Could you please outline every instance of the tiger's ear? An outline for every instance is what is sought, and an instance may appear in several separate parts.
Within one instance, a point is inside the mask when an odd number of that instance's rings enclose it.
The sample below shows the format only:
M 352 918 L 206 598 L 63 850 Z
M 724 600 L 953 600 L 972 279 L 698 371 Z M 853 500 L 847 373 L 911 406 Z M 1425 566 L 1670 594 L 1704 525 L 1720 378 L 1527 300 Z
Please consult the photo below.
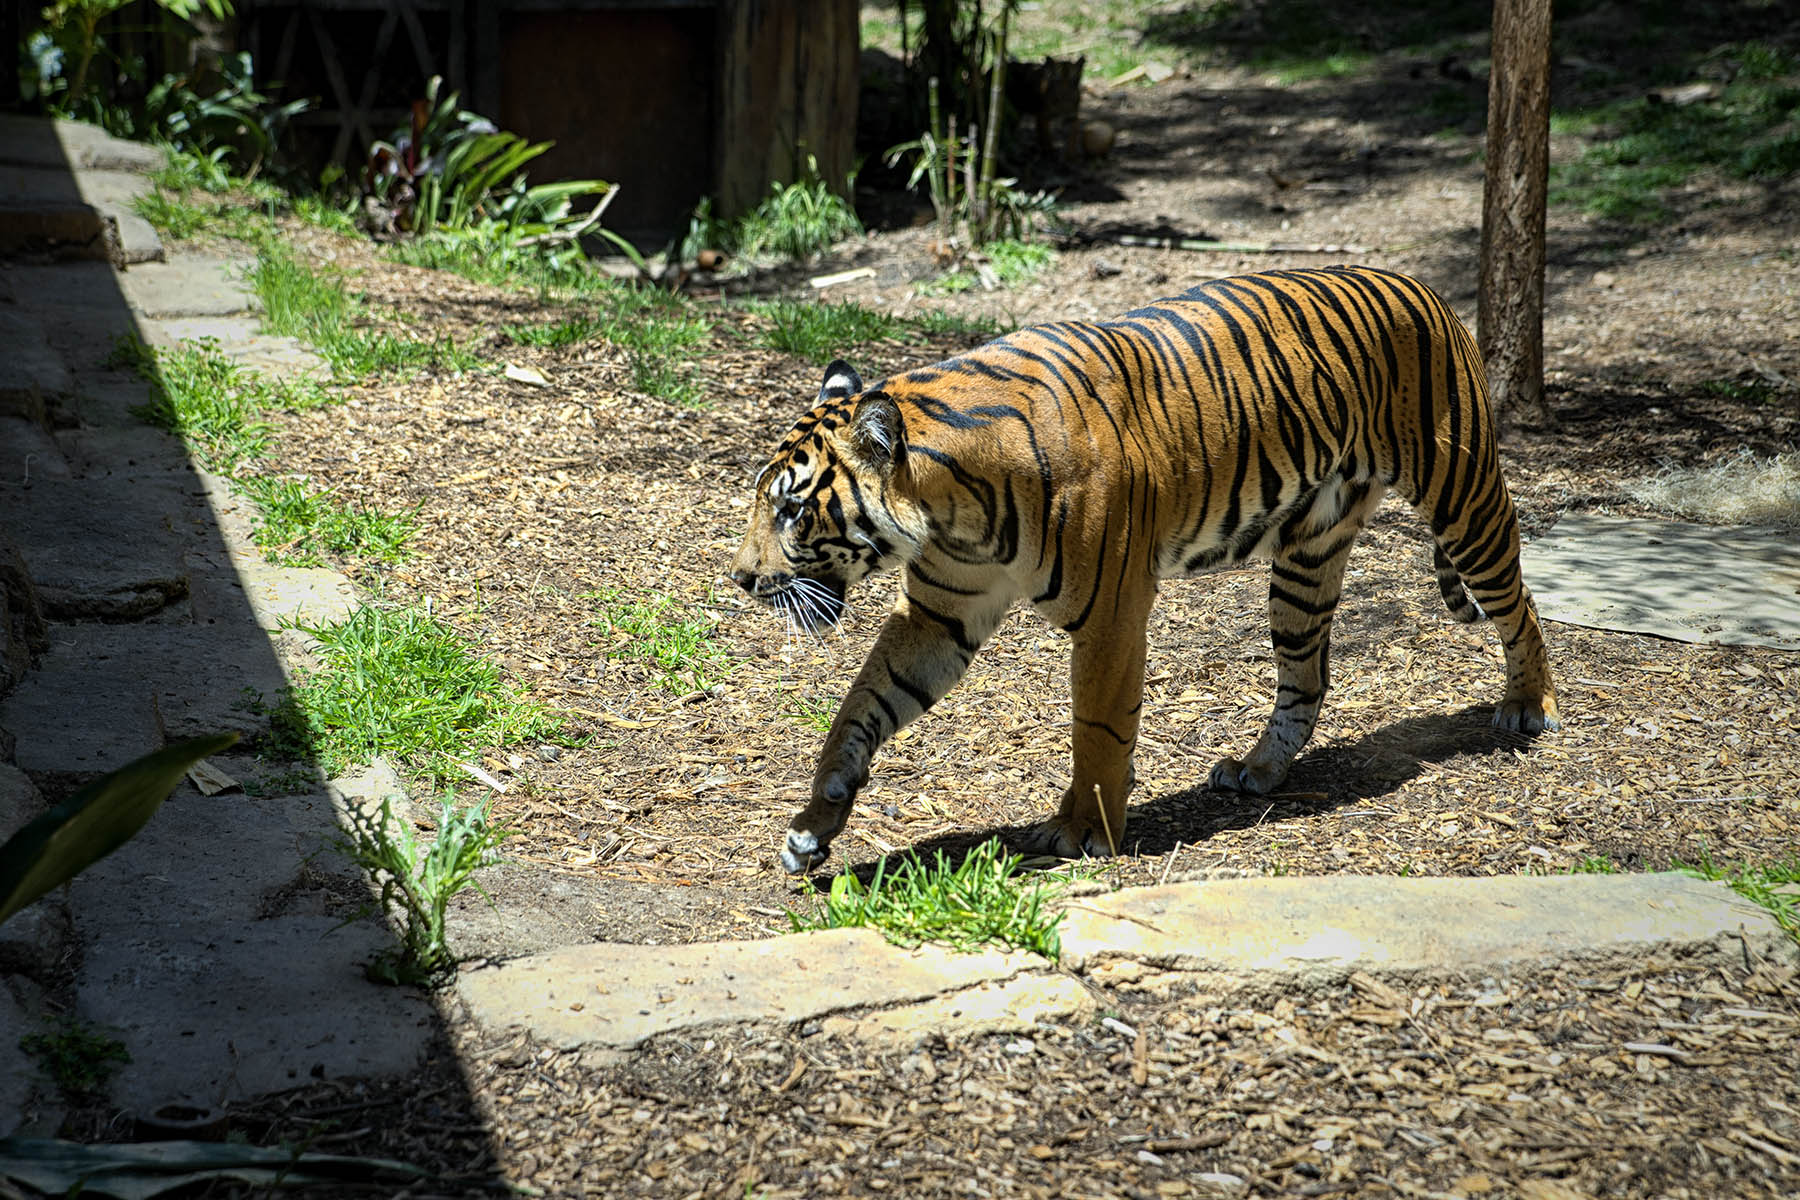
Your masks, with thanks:
M 843 400 L 862 391 L 863 385 L 857 372 L 844 360 L 834 360 L 827 368 L 819 391 L 818 402 L 822 404 L 831 400 Z
M 903 422 L 897 404 L 887 392 L 876 390 L 863 394 L 857 403 L 851 422 L 849 433 L 850 444 L 864 465 L 885 473 L 898 463 L 905 451 Z

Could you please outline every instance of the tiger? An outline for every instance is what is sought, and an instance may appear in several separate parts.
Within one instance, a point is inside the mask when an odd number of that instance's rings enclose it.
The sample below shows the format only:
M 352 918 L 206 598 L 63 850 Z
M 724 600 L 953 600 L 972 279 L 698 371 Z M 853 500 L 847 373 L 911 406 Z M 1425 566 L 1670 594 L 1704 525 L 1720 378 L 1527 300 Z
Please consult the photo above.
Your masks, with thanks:
M 1437 583 L 1453 620 L 1492 620 L 1504 648 L 1506 685 L 1492 722 L 1527 736 L 1561 728 L 1543 634 L 1520 568 L 1519 522 L 1498 460 L 1497 431 L 1476 342 L 1444 300 L 1417 279 L 1363 265 L 1269 271 L 1216 279 L 1107 321 L 1061 321 L 1024 328 L 949 359 L 866 385 L 842 359 L 828 365 L 816 401 L 756 475 L 749 528 L 730 568 L 731 580 L 803 631 L 839 625 L 849 588 L 876 572 L 902 572 L 897 601 L 829 727 L 805 807 L 792 818 L 780 859 L 790 874 L 818 867 L 846 822 L 878 748 L 947 693 L 1017 600 L 1071 637 L 1072 774 L 1057 814 L 1031 829 L 1030 848 L 1067 858 L 1121 853 L 1143 701 L 1147 620 L 1161 579 L 1213 571 L 1257 557 L 1272 560 L 1268 609 L 1278 688 L 1266 728 L 1246 755 L 1219 760 L 1207 782 L 1214 791 L 1265 795 L 1280 784 L 1312 734 L 1329 680 L 1328 641 L 1351 545 L 1389 489 L 1397 491 L 1430 526 Z

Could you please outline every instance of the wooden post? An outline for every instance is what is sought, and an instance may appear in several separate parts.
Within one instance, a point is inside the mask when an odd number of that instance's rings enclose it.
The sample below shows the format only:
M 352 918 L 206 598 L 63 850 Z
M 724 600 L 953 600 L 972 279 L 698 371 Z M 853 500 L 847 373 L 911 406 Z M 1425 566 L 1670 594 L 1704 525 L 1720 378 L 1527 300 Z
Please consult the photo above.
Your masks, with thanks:
M 1494 0 L 1485 174 L 1479 273 L 1478 340 L 1487 369 L 1495 411 L 1504 428 L 1523 416 L 1539 424 L 1552 420 L 1544 397 L 1542 324 L 1545 266 L 1545 214 L 1547 189 L 1551 0 Z
M 852 165 L 857 96 L 858 10 L 856 0 L 728 0 L 720 6 L 716 144 L 718 216 L 731 217 L 748 210 L 767 196 L 771 182 L 791 182 L 804 172 L 808 153 L 816 158 L 821 177 L 835 189 L 843 190 Z

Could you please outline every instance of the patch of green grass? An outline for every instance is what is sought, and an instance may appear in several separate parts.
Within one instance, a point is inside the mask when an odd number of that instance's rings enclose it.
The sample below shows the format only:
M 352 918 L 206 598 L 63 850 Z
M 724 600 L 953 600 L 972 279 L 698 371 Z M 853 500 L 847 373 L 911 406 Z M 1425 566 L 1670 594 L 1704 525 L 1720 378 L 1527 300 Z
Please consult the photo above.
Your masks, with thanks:
M 1706 395 L 1739 402 L 1762 403 L 1774 401 L 1780 393 L 1772 384 L 1760 381 L 1719 379 L 1705 381 L 1698 385 L 1698 390 Z
M 659 688 L 676 695 L 707 690 L 729 673 L 732 663 L 714 639 L 714 622 L 701 615 L 683 613 L 675 597 L 660 593 L 629 595 L 622 589 L 609 589 L 590 596 L 598 604 L 594 623 L 605 632 L 602 647 L 610 658 L 643 663 L 654 673 Z
M 385 797 L 378 812 L 351 805 L 346 810 L 348 827 L 338 841 L 339 850 L 368 873 L 378 890 L 380 906 L 400 935 L 399 945 L 376 956 L 366 969 L 370 979 L 391 984 L 425 986 L 444 980 L 457 961 L 447 942 L 445 922 L 449 900 L 471 886 L 481 890 L 473 877 L 476 871 L 499 860 L 497 850 L 509 832 L 493 823 L 487 803 L 456 807 L 453 796 L 443 799 L 436 828 L 429 843 L 416 837 L 410 821 L 396 817 Z
M 187 342 L 172 350 L 154 351 L 136 338 L 120 339 L 107 361 L 114 367 L 130 367 L 153 385 L 149 402 L 133 409 L 134 415 L 183 439 L 203 467 L 225 473 L 265 456 L 271 427 L 260 417 L 268 399 L 253 379 L 210 341 Z
M 1568 874 L 1620 874 L 1623 870 L 1606 855 L 1584 855 L 1569 869 Z
M 1354 20 L 1346 19 L 1343 7 L 1328 0 L 1218 0 L 1214 3 L 1161 8 L 1143 21 L 1144 41 L 1273 72 L 1285 84 L 1363 72 L 1375 56 L 1392 51 L 1430 53 L 1486 34 L 1491 24 L 1491 7 L 1480 0 L 1455 0 L 1425 5 L 1399 5 L 1358 11 Z
M 254 778 L 240 781 L 245 795 L 255 797 L 289 796 L 311 792 L 318 788 L 320 781 L 316 771 L 305 765 L 294 765 L 284 769 L 272 771 Z
M 502 680 L 498 666 L 475 650 L 467 638 L 423 608 L 384 609 L 367 603 L 341 621 L 298 628 L 316 639 L 318 668 L 306 672 L 291 693 L 295 714 L 302 719 L 317 762 L 330 774 L 385 754 L 438 784 L 454 776 L 455 764 L 483 750 L 560 736 L 561 720 Z
M 213 221 L 216 206 L 204 206 L 192 203 L 179 194 L 172 195 L 159 188 L 134 198 L 131 205 L 134 211 L 152 225 L 162 237 L 177 240 L 190 238 Z
M 952 866 L 941 850 L 930 867 L 910 856 L 891 872 L 883 859 L 867 886 L 847 870 L 834 879 L 812 915 L 789 913 L 795 931 L 848 927 L 873 927 L 897 944 L 941 943 L 966 952 L 992 943 L 1028 950 L 1054 961 L 1059 957 L 1061 913 L 1047 912 L 1046 905 L 1067 880 L 1021 875 L 1019 857 L 1006 855 L 997 841 L 985 842 Z
M 1036 277 L 1054 261 L 1056 252 L 1047 244 L 1002 238 L 981 247 L 989 268 L 1000 286 L 1015 286 Z M 977 272 L 961 267 L 921 286 L 920 290 L 927 294 L 951 294 L 968 290 L 978 286 L 980 282 Z
M 894 337 L 904 328 L 899 319 L 852 303 L 828 304 L 778 300 L 752 302 L 745 307 L 769 320 L 769 326 L 758 339 L 758 344 L 768 348 L 797 355 L 823 366 L 841 355 L 847 347 Z
M 516 325 L 507 327 L 507 335 L 518 344 L 544 348 L 555 348 L 579 343 L 595 336 L 602 327 L 601 322 L 593 316 L 579 315 L 560 321 L 528 326 Z
M 131 1058 L 123 1043 L 92 1026 L 72 1018 L 60 1022 L 52 1031 L 29 1034 L 19 1039 L 19 1047 L 34 1058 L 45 1075 L 65 1093 L 74 1096 L 94 1095 L 103 1091 L 112 1078 Z
M 312 225 L 349 237 L 361 236 L 352 214 L 319 195 L 301 195 L 290 198 L 291 211 L 298 218 Z
M 387 513 L 372 508 L 338 502 L 331 489 L 311 490 L 303 481 L 289 477 L 253 476 L 236 480 L 237 487 L 260 509 L 253 536 L 266 558 L 275 563 L 298 566 L 322 566 L 331 557 L 393 564 L 404 560 L 406 544 L 414 534 L 415 512 Z
M 782 714 L 822 733 L 828 732 L 839 708 L 839 701 L 834 698 L 822 698 L 793 691 L 787 695 L 788 704 Z
M 1735 870 L 1715 864 L 1709 854 L 1703 854 L 1698 864 L 1674 863 L 1677 868 L 1700 879 L 1725 881 L 1740 895 L 1770 912 L 1782 928 L 1800 944 L 1800 857 L 1760 864 L 1741 864 Z
M 937 310 L 926 310 L 905 319 L 917 332 L 929 336 L 965 336 L 989 338 L 1001 335 L 1004 331 L 998 321 L 986 316 L 968 316 Z
M 132 410 L 136 416 L 183 439 L 202 466 L 228 475 L 267 455 L 270 428 L 260 415 L 269 410 L 297 411 L 329 404 L 334 399 L 315 382 L 307 379 L 272 379 L 244 368 L 223 353 L 212 338 L 187 341 L 173 349 L 155 350 L 134 336 L 118 338 L 106 361 L 109 366 L 134 371 L 153 386 L 149 402 Z
M 482 367 L 482 361 L 445 338 L 427 343 L 367 327 L 360 301 L 347 290 L 341 273 L 313 270 L 277 244 L 264 245 L 249 278 L 264 303 L 264 323 L 272 332 L 303 339 L 330 363 L 337 376 L 356 379 L 383 372 L 414 371 L 427 368 L 464 372 Z
M 1707 58 L 1736 62 L 1735 74 L 1714 99 L 1683 105 L 1655 102 L 1643 96 L 1557 116 L 1552 129 L 1567 133 L 1585 133 L 1595 138 L 1576 161 L 1551 165 L 1549 202 L 1570 205 L 1605 219 L 1638 224 L 1656 223 L 1671 216 L 1665 194 L 1703 171 L 1714 170 L 1728 177 L 1774 183 L 1800 172 L 1800 59 L 1770 45 L 1754 42 L 1721 46 Z

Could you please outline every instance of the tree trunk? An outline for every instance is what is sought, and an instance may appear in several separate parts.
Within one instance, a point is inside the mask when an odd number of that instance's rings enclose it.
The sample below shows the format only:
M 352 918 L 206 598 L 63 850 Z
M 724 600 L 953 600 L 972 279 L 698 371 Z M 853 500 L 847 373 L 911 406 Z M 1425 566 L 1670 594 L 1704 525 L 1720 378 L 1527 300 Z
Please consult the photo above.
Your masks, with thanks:
M 1479 274 L 1478 341 L 1486 364 L 1495 411 L 1504 428 L 1523 418 L 1544 425 L 1552 420 L 1544 397 L 1542 321 L 1545 267 L 1545 217 L 1548 157 L 1550 0 L 1495 0 Z

